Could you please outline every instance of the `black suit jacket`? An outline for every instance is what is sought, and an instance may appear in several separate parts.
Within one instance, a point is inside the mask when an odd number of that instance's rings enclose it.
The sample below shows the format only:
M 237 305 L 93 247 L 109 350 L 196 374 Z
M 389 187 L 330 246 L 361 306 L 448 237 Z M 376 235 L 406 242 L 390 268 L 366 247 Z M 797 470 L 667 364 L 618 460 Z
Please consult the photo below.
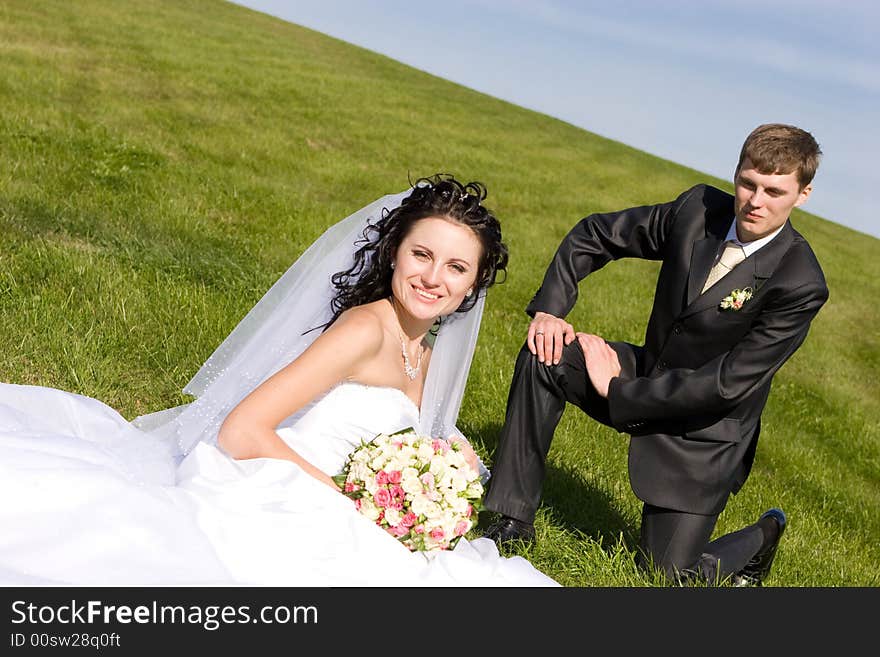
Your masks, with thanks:
M 565 318 L 577 301 L 579 281 L 611 260 L 628 257 L 662 261 L 643 347 L 621 342 L 611 343 L 619 355 L 622 373 L 611 381 L 608 398 L 611 426 L 631 435 L 628 464 L 631 487 L 641 500 L 661 507 L 702 514 L 720 513 L 731 492 L 737 492 L 749 475 L 759 434 L 760 420 L 774 374 L 804 341 L 811 321 L 827 299 L 828 291 L 821 268 L 807 241 L 787 221 L 780 233 L 706 292 L 699 294 L 734 217 L 733 196 L 713 187 L 698 184 L 672 202 L 586 217 L 563 240 L 527 313 L 541 311 Z M 735 289 L 751 288 L 754 296 L 738 310 L 722 310 L 720 301 Z

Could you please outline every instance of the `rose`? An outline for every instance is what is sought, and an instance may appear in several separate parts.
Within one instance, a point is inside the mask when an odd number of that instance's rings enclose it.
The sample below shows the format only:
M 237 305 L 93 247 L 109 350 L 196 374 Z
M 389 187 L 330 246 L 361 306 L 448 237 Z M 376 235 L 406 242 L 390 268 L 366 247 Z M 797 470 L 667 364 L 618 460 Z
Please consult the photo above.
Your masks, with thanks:
M 391 497 L 391 506 L 397 509 L 401 509 L 403 508 L 406 496 L 405 492 L 401 486 L 397 485 L 392 485 L 389 490 Z
M 408 476 L 403 478 L 400 485 L 406 494 L 413 496 L 423 491 L 423 486 L 417 475 L 415 476 Z
M 391 492 L 386 488 L 379 488 L 375 493 L 373 497 L 375 504 L 379 507 L 383 508 L 388 507 L 391 503 L 392 499 Z
M 399 510 L 395 508 L 386 508 L 384 516 L 385 521 L 392 527 L 395 527 L 399 525 L 402 519 L 402 516 Z
M 404 537 L 410 533 L 410 529 L 402 525 L 397 525 L 388 529 L 389 533 L 398 538 Z
M 377 508 L 369 498 L 359 498 L 356 502 L 356 507 L 361 514 L 373 521 L 378 520 L 380 513 L 379 509 Z
M 406 512 L 401 519 L 400 524 L 404 527 L 408 528 L 413 527 L 418 517 L 416 514 L 411 511 Z

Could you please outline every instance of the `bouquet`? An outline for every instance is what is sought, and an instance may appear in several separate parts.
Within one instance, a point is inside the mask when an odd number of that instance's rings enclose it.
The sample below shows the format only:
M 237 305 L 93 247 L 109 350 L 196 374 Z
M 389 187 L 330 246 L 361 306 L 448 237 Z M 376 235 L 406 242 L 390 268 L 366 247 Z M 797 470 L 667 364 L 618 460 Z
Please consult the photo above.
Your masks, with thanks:
M 479 475 L 467 462 L 457 443 L 420 435 L 412 428 L 388 435 L 380 434 L 368 442 L 364 442 L 352 452 L 341 474 L 335 476 L 334 480 L 342 489 L 344 494 L 353 499 L 359 512 L 397 538 L 410 550 L 427 552 L 452 548 L 475 524 L 477 512 L 481 509 L 483 490 Z

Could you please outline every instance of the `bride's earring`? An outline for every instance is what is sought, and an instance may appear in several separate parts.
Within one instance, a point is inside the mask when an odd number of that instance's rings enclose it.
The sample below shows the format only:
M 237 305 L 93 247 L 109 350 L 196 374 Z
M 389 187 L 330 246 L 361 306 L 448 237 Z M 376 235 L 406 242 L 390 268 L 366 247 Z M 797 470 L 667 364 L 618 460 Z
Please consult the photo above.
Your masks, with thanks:
M 396 264 L 393 260 L 390 264 L 390 268 L 393 270 L 395 268 L 395 264 Z
M 466 298 L 470 298 L 472 296 L 473 292 L 473 288 L 471 288 L 466 292 L 465 296 Z

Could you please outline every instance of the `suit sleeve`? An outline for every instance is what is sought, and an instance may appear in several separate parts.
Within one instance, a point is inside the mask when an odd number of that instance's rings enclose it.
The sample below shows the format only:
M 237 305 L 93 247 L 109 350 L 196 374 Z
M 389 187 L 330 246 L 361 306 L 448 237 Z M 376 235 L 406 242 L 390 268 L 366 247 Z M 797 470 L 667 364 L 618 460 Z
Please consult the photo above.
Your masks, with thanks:
M 762 311 L 749 331 L 733 348 L 697 369 L 672 368 L 657 376 L 628 379 L 617 377 L 611 380 L 608 397 L 611 423 L 622 432 L 635 423 L 648 421 L 706 414 L 724 413 L 734 408 L 759 387 L 767 383 L 805 340 L 811 322 L 829 296 L 824 281 L 811 281 L 782 295 Z
M 674 201 L 657 205 L 636 207 L 617 212 L 591 215 L 581 220 L 564 238 L 546 272 L 542 284 L 525 310 L 531 316 L 540 311 L 559 317 L 566 317 L 577 301 L 580 281 L 612 260 L 628 257 L 656 260 L 662 259 L 664 247 L 680 209 L 697 187 L 685 192 Z

